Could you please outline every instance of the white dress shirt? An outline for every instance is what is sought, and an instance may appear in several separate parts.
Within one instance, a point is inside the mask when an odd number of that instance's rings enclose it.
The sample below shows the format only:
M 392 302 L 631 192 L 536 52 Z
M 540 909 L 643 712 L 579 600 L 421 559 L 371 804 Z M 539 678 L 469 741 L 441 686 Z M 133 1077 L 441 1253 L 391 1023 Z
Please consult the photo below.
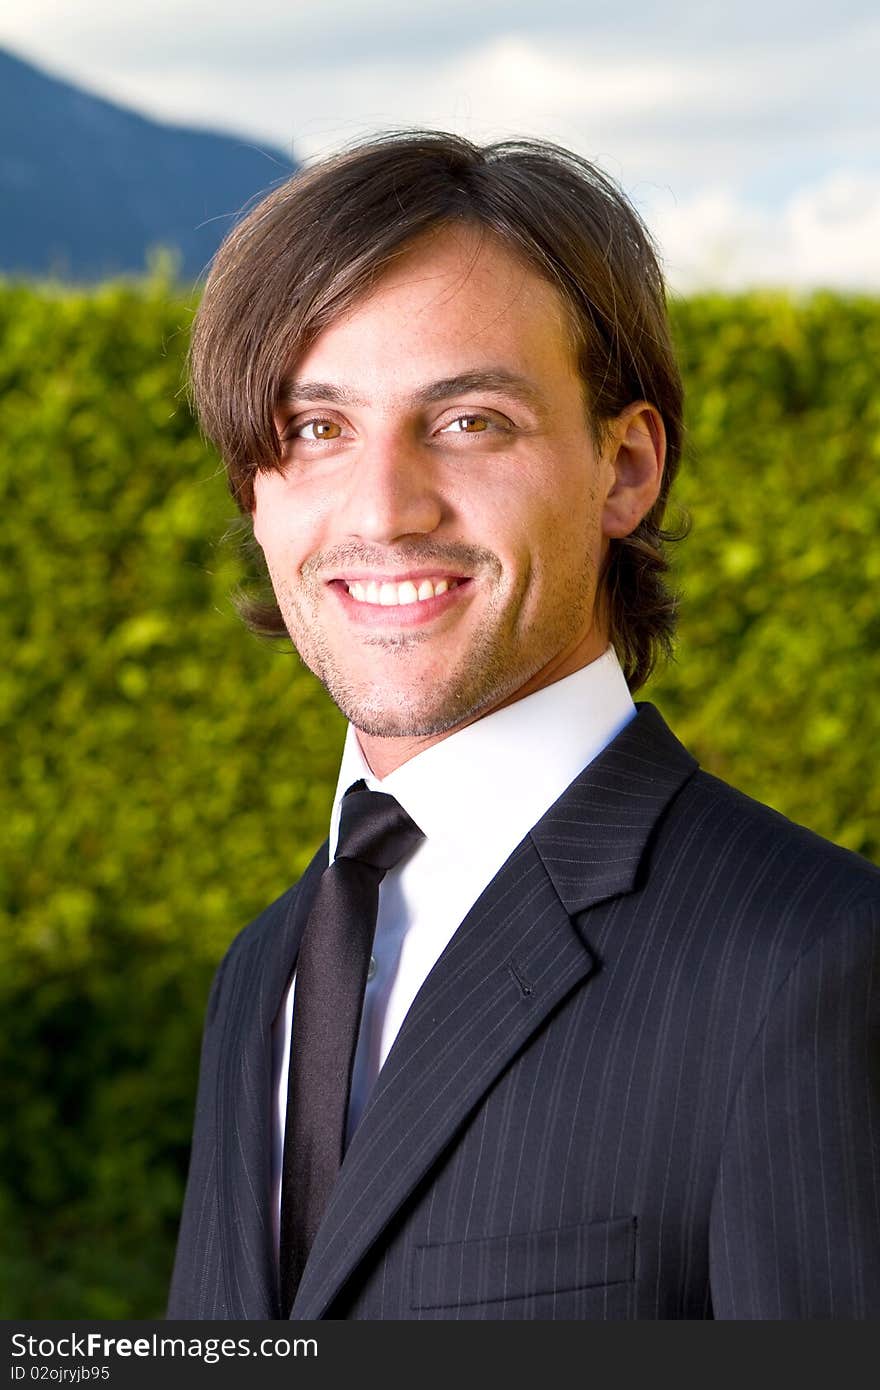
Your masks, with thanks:
M 635 708 L 613 647 L 598 659 L 569 676 L 479 720 L 439 741 L 380 780 L 366 764 L 353 725 L 347 732 L 330 823 L 329 858 L 335 857 L 342 796 L 351 784 L 363 777 L 369 789 L 392 793 L 424 833 L 425 839 L 382 880 L 374 945 L 354 1065 L 347 1131 L 350 1138 L 415 995 L 467 913 L 522 839 L 579 774 L 635 715 Z M 273 1097 L 272 1207 L 277 1250 L 280 1218 L 281 1177 L 294 991 L 292 980 L 273 1028 Z

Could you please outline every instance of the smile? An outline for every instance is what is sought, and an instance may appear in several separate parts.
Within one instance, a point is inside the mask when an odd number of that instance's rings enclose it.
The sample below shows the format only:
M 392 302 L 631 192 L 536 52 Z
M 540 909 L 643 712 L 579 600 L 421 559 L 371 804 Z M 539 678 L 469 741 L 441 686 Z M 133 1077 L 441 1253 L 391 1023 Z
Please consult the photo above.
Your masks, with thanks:
M 329 582 L 329 587 L 350 622 L 368 631 L 428 627 L 443 616 L 460 607 L 475 590 L 471 577 L 413 575 L 409 578 L 396 581 L 380 578 L 340 578 Z
M 440 596 L 457 586 L 461 581 L 444 577 L 435 579 L 425 578 L 416 583 L 409 579 L 399 583 L 387 581 L 353 581 L 346 584 L 347 592 L 356 602 L 382 606 L 403 606 L 424 602 Z

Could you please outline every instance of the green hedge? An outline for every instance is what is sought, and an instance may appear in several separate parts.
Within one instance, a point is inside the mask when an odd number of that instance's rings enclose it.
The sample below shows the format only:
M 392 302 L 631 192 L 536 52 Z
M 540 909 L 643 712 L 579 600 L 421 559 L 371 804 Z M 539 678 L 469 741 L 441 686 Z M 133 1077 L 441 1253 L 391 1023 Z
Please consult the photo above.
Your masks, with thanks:
M 187 1156 L 202 1009 L 212 967 L 236 930 L 296 877 L 323 836 L 343 730 L 342 720 L 293 654 L 246 635 L 228 598 L 246 568 L 239 541 L 225 537 L 234 516 L 216 461 L 200 443 L 180 387 L 190 307 L 158 279 L 145 286 L 114 284 L 90 293 L 10 285 L 0 290 L 0 471 L 5 497 L 0 583 L 4 601 L 0 712 L 8 738 L 2 812 L 0 968 L 2 1075 L 9 1119 L 0 1133 L 0 1314 L 9 1317 L 153 1317 L 163 1308 Z M 683 599 L 680 656 L 649 692 L 708 768 L 843 844 L 880 857 L 880 791 L 875 771 L 880 637 L 880 409 L 873 366 L 880 358 L 880 303 L 820 295 L 803 302 L 751 294 L 737 299 L 703 297 L 674 306 L 690 397 L 689 454 L 678 493 L 694 524 L 675 561 Z
M 880 859 L 880 709 L 874 696 L 880 685 L 880 470 L 880 300 L 817 294 L 801 303 L 764 293 L 732 298 L 706 296 L 676 305 L 675 320 L 687 388 L 689 453 L 676 494 L 691 516 L 692 533 L 678 548 L 676 571 L 683 602 L 679 659 L 649 691 L 708 769 L 822 834 L 875 860 Z

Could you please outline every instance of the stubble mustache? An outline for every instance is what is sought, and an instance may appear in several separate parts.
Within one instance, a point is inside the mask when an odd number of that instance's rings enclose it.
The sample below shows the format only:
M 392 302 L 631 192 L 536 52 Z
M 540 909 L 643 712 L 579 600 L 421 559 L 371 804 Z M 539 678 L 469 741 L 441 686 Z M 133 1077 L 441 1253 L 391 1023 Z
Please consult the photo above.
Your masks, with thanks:
M 440 569 L 460 571 L 463 576 L 473 577 L 482 571 L 499 578 L 503 569 L 496 554 L 485 547 L 454 542 L 442 544 L 425 540 L 412 543 L 404 547 L 389 547 L 367 546 L 354 542 L 344 543 L 316 553 L 308 558 L 301 567 L 301 577 L 307 585 L 316 586 L 340 571 L 355 568 L 390 572 L 435 565 Z

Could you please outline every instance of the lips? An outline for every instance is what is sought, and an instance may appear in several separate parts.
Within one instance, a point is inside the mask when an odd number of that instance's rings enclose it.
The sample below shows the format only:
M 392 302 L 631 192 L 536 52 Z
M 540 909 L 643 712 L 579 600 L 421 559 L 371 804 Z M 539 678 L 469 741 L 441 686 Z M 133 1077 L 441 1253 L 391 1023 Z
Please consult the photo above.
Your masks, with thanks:
M 382 578 L 349 578 L 332 580 L 328 586 L 336 595 L 351 620 L 360 624 L 409 627 L 430 621 L 461 601 L 471 587 L 470 578 L 445 575 L 415 575 L 397 580 Z

